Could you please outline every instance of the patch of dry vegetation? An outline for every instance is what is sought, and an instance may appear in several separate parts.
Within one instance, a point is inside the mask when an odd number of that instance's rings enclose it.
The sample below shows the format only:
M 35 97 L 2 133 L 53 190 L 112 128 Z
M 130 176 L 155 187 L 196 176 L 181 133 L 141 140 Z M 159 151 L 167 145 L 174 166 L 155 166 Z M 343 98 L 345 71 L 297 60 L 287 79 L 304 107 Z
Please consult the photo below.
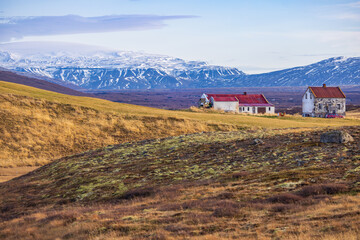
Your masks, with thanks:
M 356 108 L 358 109 L 352 110 L 347 112 L 346 115 L 347 118 L 360 119 L 360 108 Z
M 319 142 L 321 131 L 275 134 L 264 135 L 261 131 L 246 131 L 222 133 L 202 133 L 116 145 L 60 159 L 25 176 L 0 184 L 0 237 L 8 239 L 115 239 L 321 239 L 357 239 L 360 232 L 360 150 L 357 143 L 360 139 L 360 127 L 345 128 L 353 135 L 355 142 L 343 144 L 325 144 Z M 263 144 L 254 144 L 254 138 L 262 138 Z
M 10 94 L 0 94 L 0 166 L 4 167 L 44 165 L 53 159 L 113 144 L 128 142 L 152 138 L 157 138 L 197 132 L 222 130 L 227 131 L 241 128 L 237 126 L 222 124 L 207 124 L 200 121 L 167 117 L 138 116 L 106 112 L 91 108 L 68 104 L 58 103 L 29 97 Z

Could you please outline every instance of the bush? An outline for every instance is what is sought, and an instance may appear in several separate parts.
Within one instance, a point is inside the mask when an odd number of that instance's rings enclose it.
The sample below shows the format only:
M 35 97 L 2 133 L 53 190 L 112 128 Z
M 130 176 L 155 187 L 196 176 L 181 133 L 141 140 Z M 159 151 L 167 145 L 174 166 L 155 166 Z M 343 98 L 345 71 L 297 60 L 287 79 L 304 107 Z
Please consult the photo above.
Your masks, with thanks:
M 219 199 L 231 199 L 235 197 L 233 193 L 229 192 L 224 192 L 219 194 L 214 198 Z
M 277 204 L 272 205 L 270 209 L 272 210 L 270 211 L 277 212 L 284 212 L 289 210 L 295 207 L 292 205 L 279 203 Z
M 340 193 L 345 192 L 349 189 L 348 188 L 346 185 L 342 184 L 336 184 L 330 183 L 332 184 L 320 184 L 312 185 L 304 187 L 300 190 L 295 193 L 296 195 L 304 197 L 319 195 L 324 194 L 336 194 Z
M 268 199 L 265 200 L 270 203 L 280 203 L 287 204 L 300 202 L 300 201 L 304 199 L 300 196 L 290 193 L 281 193 L 283 194 L 276 195 L 268 198 Z
M 212 215 L 215 217 L 235 217 L 239 215 L 239 204 L 236 203 L 231 201 L 218 201 L 216 205 L 217 207 L 214 211 Z
M 217 217 L 234 217 L 238 216 L 239 212 L 239 209 L 231 206 L 227 206 L 225 207 L 219 207 L 215 209 L 212 215 L 212 216 Z
M 130 199 L 146 197 L 153 196 L 151 195 L 155 194 L 155 189 L 152 187 L 148 187 L 146 188 L 142 188 L 134 189 L 130 190 L 122 195 L 120 198 L 123 199 Z

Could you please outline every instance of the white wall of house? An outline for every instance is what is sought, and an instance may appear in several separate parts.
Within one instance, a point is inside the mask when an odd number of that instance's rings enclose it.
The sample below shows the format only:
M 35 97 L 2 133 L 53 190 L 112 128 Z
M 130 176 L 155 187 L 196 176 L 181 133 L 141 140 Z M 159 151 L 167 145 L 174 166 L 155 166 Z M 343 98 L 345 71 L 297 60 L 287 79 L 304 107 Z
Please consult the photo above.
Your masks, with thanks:
M 252 113 L 250 114 L 254 113 L 254 107 L 248 106 L 240 106 L 239 108 L 239 112 L 246 113 Z
M 239 103 L 236 101 L 232 102 L 228 101 L 213 101 L 213 108 L 216 110 L 230 111 L 237 112 L 239 111 Z
M 312 115 L 314 110 L 315 104 L 315 97 L 310 89 L 308 88 L 303 96 L 302 101 L 302 110 L 303 116 L 309 114 L 307 115 Z
M 275 108 L 274 106 L 266 107 L 257 107 L 259 106 L 254 107 L 250 106 L 245 106 L 247 107 L 240 106 L 239 108 L 239 112 L 246 113 L 254 114 L 258 114 L 260 112 L 259 108 L 264 109 L 265 109 L 265 112 L 263 113 L 270 114 L 275 114 Z
M 269 107 L 266 107 L 266 113 L 269 114 L 275 114 L 275 107 L 273 106 Z

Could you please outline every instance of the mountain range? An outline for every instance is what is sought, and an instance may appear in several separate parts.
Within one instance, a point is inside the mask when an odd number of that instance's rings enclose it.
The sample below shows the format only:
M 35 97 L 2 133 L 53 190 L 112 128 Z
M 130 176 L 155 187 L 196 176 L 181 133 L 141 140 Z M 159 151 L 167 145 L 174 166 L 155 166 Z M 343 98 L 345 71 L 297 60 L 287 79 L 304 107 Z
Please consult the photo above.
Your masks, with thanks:
M 57 43 L 43 44 L 35 42 L 31 43 L 16 43 L 0 45 L 0 66 L 24 74 L 30 74 L 48 81 L 55 81 L 89 90 L 144 89 L 208 88 L 229 87 L 260 87 L 320 85 L 324 83 L 331 85 L 360 85 L 360 58 L 333 57 L 310 65 L 260 74 L 247 74 L 236 68 L 209 65 L 205 62 L 199 61 L 186 61 L 182 59 L 173 57 L 135 52 L 117 51 L 79 45 Z

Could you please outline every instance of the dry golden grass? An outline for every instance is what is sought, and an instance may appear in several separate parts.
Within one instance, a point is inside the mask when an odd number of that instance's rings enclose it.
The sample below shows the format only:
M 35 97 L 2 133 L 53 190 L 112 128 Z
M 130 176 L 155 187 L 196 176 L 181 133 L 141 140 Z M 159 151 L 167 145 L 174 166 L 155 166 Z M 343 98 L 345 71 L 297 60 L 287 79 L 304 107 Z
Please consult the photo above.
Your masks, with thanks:
M 273 116 L 258 116 L 222 113 L 214 112 L 209 113 L 185 111 L 173 111 L 146 107 L 112 102 L 100 99 L 85 97 L 76 97 L 52 92 L 38 89 L 17 84 L 4 82 L 0 81 L 0 94 L 15 94 L 40 99 L 44 99 L 53 102 L 68 104 L 91 108 L 99 111 L 131 115 L 136 116 L 146 116 L 172 118 L 203 121 L 209 124 L 228 124 L 240 126 L 254 127 L 275 128 L 315 127 L 328 127 L 360 125 L 360 121 L 353 119 L 332 119 L 310 118 L 303 118 L 299 116 L 288 116 L 280 118 Z
M 52 102 L 46 100 L 9 94 L 0 94 L 0 101 L 1 107 L 0 112 L 1 123 L 0 128 L 0 166 L 4 167 L 27 166 L 37 166 L 46 164 L 52 159 L 61 157 L 108 145 L 152 138 L 157 138 L 197 132 L 221 130 L 236 130 L 237 126 L 221 124 L 210 125 L 200 121 L 163 117 L 137 116 L 107 112 L 79 106 Z
M 297 116 L 288 116 L 281 118 L 274 116 L 257 116 L 238 114 L 231 114 L 213 111 L 207 112 L 179 111 L 171 111 L 126 104 L 122 104 L 94 98 L 69 96 L 12 83 L 0 82 L 0 167 L 31 166 L 38 166 L 46 164 L 53 159 L 108 145 L 132 141 L 172 136 L 189 133 L 208 131 L 230 131 L 247 128 L 284 129 L 279 132 L 296 132 L 315 127 L 332 127 L 352 125 L 360 125 L 360 119 L 326 119 L 304 118 Z
M 356 119 L 360 119 L 360 109 L 355 109 L 357 110 L 350 111 L 346 113 L 346 117 L 349 118 Z
M 215 198 L 229 189 L 225 187 L 204 186 L 180 189 L 175 193 L 168 195 L 160 195 L 153 198 L 136 199 L 120 204 L 105 204 L 89 206 L 72 206 L 62 207 L 57 210 L 43 210 L 26 215 L 18 217 L 0 224 L 0 234 L 8 239 L 54 239 L 58 238 L 75 239 L 193 239 L 205 240 L 212 239 L 256 239 L 260 240 L 277 239 L 302 240 L 322 239 L 341 240 L 345 239 L 357 240 L 360 233 L 360 221 L 359 217 L 360 196 L 335 196 L 310 205 L 294 205 L 289 209 L 282 212 L 273 212 L 271 204 L 267 205 L 243 206 L 231 215 L 223 216 L 214 216 L 213 207 L 204 200 L 204 204 L 200 203 L 189 208 L 165 209 L 161 205 L 183 205 L 190 202 L 194 202 L 205 194 L 213 199 L 210 204 L 219 204 L 223 208 L 227 207 L 226 203 L 235 204 L 233 200 L 225 200 Z

